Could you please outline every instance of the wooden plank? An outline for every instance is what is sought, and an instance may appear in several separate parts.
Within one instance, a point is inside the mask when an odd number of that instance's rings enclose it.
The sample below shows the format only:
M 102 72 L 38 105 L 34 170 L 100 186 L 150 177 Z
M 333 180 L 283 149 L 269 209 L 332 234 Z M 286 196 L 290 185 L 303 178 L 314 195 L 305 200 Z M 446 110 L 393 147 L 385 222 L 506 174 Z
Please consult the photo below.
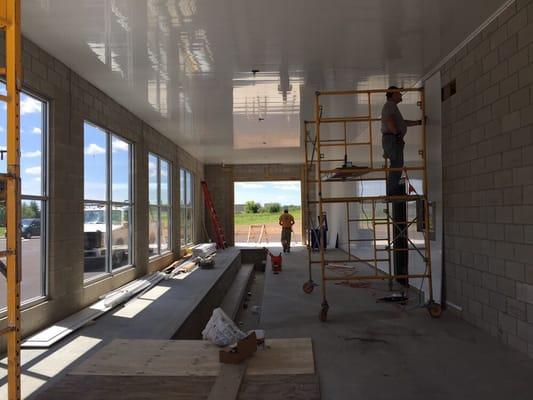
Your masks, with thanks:
M 247 375 L 282 375 L 311 374 L 315 374 L 314 358 L 311 338 L 293 338 L 289 339 L 267 339 L 266 345 L 267 349 L 263 351 L 258 350 L 250 360 L 247 371 Z
M 206 341 L 196 340 L 172 340 L 168 341 L 154 340 L 129 340 L 119 339 L 113 341 L 81 364 L 70 373 L 80 375 L 164 376 L 216 376 L 220 373 L 219 348 Z M 315 370 L 311 338 L 297 338 L 295 339 L 267 339 L 266 349 L 259 349 L 250 360 L 247 371 L 247 375 L 258 375 L 313 374 Z
M 263 376 L 247 376 L 244 381 L 238 399 L 243 400 L 315 400 L 321 400 L 319 380 L 317 375 L 265 375 Z
M 123 400 L 153 400 L 167 399 L 184 400 L 207 400 L 215 380 L 215 377 L 178 377 L 130 376 L 67 375 L 57 382 L 31 397 L 36 400 L 100 400 L 104 399 Z M 274 376 L 248 376 L 244 378 L 238 398 L 240 400 L 320 400 L 320 391 L 319 380 L 316 375 L 276 375 Z
M 165 377 L 143 376 L 97 376 L 67 375 L 59 381 L 35 396 L 35 400 L 102 400 L 106 399 L 121 400 L 158 400 L 163 399 L 186 400 L 206 400 L 214 381 L 214 377 Z
M 211 389 L 208 400 L 237 400 L 238 396 L 245 374 L 248 363 L 247 360 L 242 363 L 237 365 L 231 364 L 222 364 L 221 367 L 220 373 L 216 379 Z

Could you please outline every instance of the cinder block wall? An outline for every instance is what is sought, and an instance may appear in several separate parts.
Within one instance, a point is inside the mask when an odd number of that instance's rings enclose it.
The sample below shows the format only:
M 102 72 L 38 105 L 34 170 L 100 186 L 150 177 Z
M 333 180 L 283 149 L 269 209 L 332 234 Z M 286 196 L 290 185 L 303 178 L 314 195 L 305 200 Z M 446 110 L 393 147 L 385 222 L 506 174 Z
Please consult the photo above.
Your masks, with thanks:
M 234 182 L 247 181 L 304 180 L 304 171 L 305 167 L 301 164 L 251 164 L 249 165 L 205 165 L 205 175 L 217 214 L 225 234 L 227 244 L 234 245 Z M 212 234 L 209 217 L 206 212 L 205 218 L 206 224 L 210 237 L 214 237 Z M 302 207 L 305 199 L 304 187 L 302 187 Z
M 138 277 L 167 265 L 180 256 L 179 217 L 179 171 L 182 166 L 195 174 L 195 239 L 202 240 L 203 232 L 201 225 L 203 210 L 200 193 L 200 181 L 203 177 L 203 164 L 190 155 L 59 61 L 28 40 L 23 40 L 23 88 L 49 102 L 49 177 L 48 296 L 42 302 L 22 312 L 22 329 L 24 336 L 63 318 L 97 300 L 99 296 Z M 83 125 L 84 119 L 122 136 L 134 143 L 134 196 L 135 206 L 134 259 L 135 267 L 110 275 L 89 285 L 84 284 L 83 240 L 84 196 L 84 138 Z M 173 254 L 153 260 L 148 261 L 148 152 L 154 152 L 172 162 L 173 223 L 172 228 Z M 0 328 L 5 326 L 6 320 L 0 315 Z M 4 349 L 5 341 L 0 338 L 0 352 Z M 3 57 L 4 49 L 0 49 Z
M 456 78 L 457 93 L 443 103 L 443 136 L 445 264 L 445 281 L 447 301 L 461 307 L 464 319 L 497 337 L 510 346 L 533 357 L 533 0 L 517 0 L 442 68 L 442 81 L 444 85 Z

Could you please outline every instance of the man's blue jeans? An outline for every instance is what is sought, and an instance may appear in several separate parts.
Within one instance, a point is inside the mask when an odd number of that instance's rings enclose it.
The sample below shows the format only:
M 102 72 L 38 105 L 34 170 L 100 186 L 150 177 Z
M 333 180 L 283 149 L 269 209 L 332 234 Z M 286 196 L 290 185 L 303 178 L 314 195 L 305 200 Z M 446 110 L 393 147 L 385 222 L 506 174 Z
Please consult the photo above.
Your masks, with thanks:
M 383 134 L 382 143 L 385 156 L 390 160 L 389 168 L 404 168 L 404 150 L 405 142 L 398 136 L 390 134 Z M 386 187 L 388 196 L 400 195 L 404 194 L 400 189 L 400 185 L 399 185 L 402 174 L 401 170 L 397 171 L 389 171 L 387 175 L 387 183 Z

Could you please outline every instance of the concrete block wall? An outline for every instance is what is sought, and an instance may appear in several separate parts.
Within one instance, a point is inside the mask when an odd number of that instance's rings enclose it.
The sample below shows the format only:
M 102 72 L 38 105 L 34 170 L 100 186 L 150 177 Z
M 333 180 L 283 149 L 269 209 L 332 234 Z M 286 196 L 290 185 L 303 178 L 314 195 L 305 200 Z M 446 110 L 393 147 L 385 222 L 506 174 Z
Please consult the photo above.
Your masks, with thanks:
M 219 165 L 209 164 L 205 166 L 205 175 L 217 214 L 225 234 L 227 243 L 233 246 L 234 242 L 234 182 L 239 181 L 264 181 L 287 180 L 298 180 L 303 182 L 304 178 L 304 165 L 300 164 L 260 164 L 238 165 Z M 209 233 L 210 237 L 214 237 L 211 233 L 210 219 L 206 211 L 205 216 L 206 226 Z M 302 187 L 302 205 L 304 205 L 304 190 Z
M 443 85 L 455 79 L 458 93 L 442 103 L 443 131 L 444 251 L 446 300 L 462 308 L 462 316 L 468 321 L 497 337 L 510 346 L 533 357 L 533 0 L 518 0 L 513 3 L 446 64 L 441 71 Z
M 195 237 L 197 241 L 202 239 L 201 223 L 203 211 L 200 193 L 200 181 L 203 177 L 203 164 L 112 99 L 59 61 L 28 40 L 23 40 L 23 88 L 47 101 L 49 106 L 49 149 L 48 256 L 48 291 L 46 299 L 22 312 L 22 325 L 23 335 L 27 335 L 69 315 L 95 301 L 103 294 L 145 274 L 165 266 L 180 256 L 179 217 L 179 168 L 185 167 L 195 174 Z M 134 144 L 134 199 L 135 205 L 134 266 L 106 276 L 90 284 L 84 284 L 83 235 L 84 201 L 84 140 L 83 127 L 84 119 L 125 138 Z M 172 233 L 173 253 L 157 259 L 148 260 L 148 152 L 156 153 L 172 162 L 172 176 L 173 216 Z M 0 328 L 5 326 L 5 318 L 0 314 Z M 0 338 L 0 353 L 4 348 L 5 342 Z

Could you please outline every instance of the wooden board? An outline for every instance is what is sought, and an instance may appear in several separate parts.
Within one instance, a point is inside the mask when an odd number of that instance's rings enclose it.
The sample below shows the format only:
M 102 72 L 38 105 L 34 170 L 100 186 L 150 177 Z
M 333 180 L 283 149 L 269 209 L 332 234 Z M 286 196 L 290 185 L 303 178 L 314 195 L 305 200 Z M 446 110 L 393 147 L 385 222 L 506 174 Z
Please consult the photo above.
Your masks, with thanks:
M 71 372 L 71 374 L 84 375 L 152 376 L 217 376 L 220 372 L 220 365 L 218 357 L 219 348 L 206 341 L 194 340 L 129 340 L 117 339 L 106 346 Z M 255 355 L 250 359 L 247 370 L 247 375 L 281 375 L 314 374 L 315 370 L 311 338 L 297 338 L 295 339 L 267 339 L 266 349 L 259 349 Z
M 101 400 L 105 399 L 122 400 L 163 400 L 167 399 L 182 400 L 207 400 L 215 379 L 214 377 L 179 377 L 129 376 L 67 375 L 54 384 L 32 397 L 35 400 Z M 276 375 L 274 376 L 255 376 L 245 377 L 238 398 L 240 400 L 320 400 L 320 390 L 318 377 L 314 375 Z
M 207 400 L 237 400 L 241 386 L 245 376 L 248 361 L 247 360 L 240 364 L 222 364 L 221 367 L 220 373 L 216 379 L 212 387 Z

